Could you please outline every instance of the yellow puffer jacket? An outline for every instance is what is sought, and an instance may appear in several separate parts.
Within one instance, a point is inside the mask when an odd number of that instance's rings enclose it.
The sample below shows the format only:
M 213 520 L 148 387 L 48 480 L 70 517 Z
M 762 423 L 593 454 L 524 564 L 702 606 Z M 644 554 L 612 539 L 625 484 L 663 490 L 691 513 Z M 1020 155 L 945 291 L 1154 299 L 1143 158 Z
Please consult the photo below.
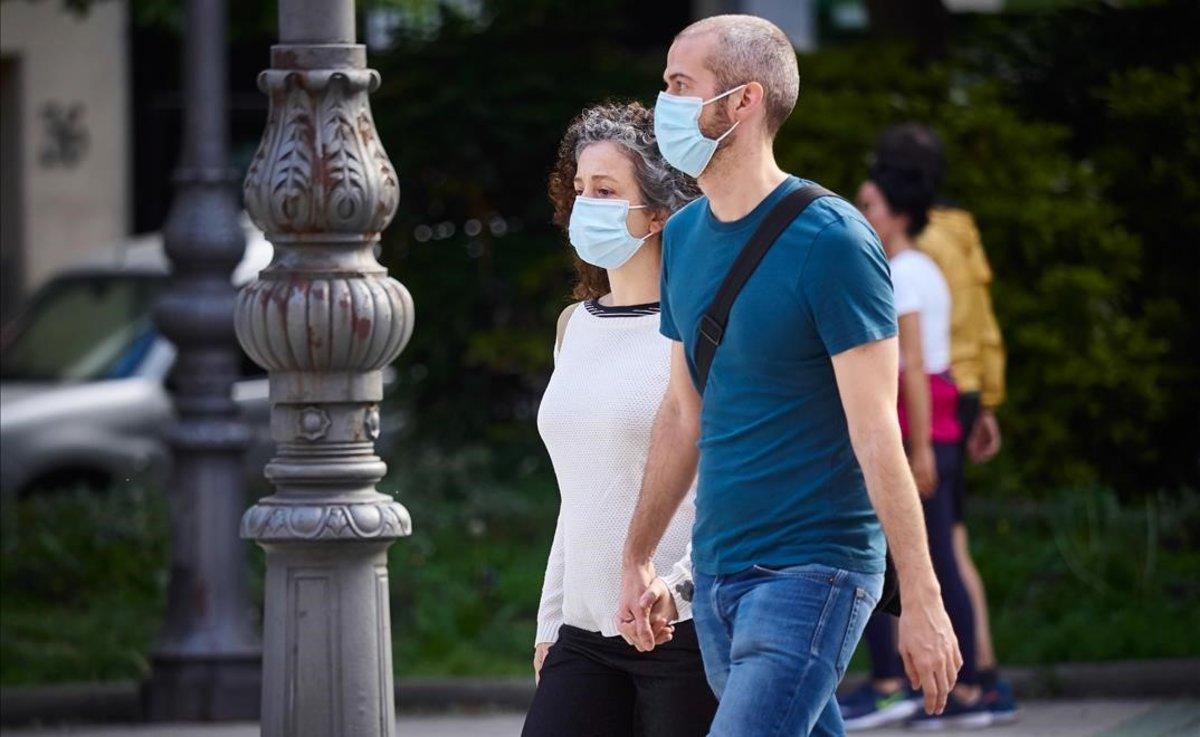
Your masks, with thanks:
M 995 409 L 1003 400 L 1005 388 L 1005 354 L 1002 337 L 993 310 L 990 294 L 992 275 L 976 224 L 969 213 L 961 209 L 946 207 L 937 207 L 929 212 L 929 223 L 917 239 L 917 247 L 931 257 L 941 269 L 951 292 L 951 360 L 953 376 L 962 392 L 979 392 L 982 406 Z

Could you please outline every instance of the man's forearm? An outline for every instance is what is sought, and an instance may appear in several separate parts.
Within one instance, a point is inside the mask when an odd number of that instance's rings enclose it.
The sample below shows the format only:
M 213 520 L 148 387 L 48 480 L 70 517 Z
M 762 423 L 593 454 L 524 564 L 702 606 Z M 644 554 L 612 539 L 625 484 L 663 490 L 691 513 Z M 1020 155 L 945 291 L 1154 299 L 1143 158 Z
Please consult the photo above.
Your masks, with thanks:
M 902 592 L 908 597 L 940 596 L 940 590 L 930 559 L 924 517 L 916 487 L 901 445 L 898 426 L 893 423 L 881 423 L 854 437 L 854 446 L 863 471 L 869 495 L 884 530 L 900 581 Z
M 865 344 L 832 357 L 853 446 L 872 502 L 885 531 L 900 580 L 904 606 L 898 630 L 898 649 L 914 688 L 924 689 L 926 710 L 930 713 L 941 713 L 962 662 L 951 623 L 942 605 L 940 588 L 931 563 L 923 514 L 915 483 L 906 458 L 895 413 L 896 402 L 897 340 L 893 338 Z
M 691 486 L 696 474 L 698 459 L 697 439 L 698 427 L 694 419 L 687 418 L 669 394 L 659 408 L 653 427 L 649 454 L 638 502 L 631 520 L 623 557 L 625 565 L 638 565 L 649 561 L 670 522 Z

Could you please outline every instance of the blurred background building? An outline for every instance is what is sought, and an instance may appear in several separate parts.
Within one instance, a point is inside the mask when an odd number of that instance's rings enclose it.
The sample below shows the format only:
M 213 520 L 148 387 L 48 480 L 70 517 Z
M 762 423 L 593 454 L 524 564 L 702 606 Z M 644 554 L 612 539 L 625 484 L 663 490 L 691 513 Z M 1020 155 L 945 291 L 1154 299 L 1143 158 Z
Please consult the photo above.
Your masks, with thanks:
M 128 234 L 131 225 L 130 34 L 128 3 L 122 0 L 99 3 L 87 14 L 68 9 L 63 3 L 11 0 L 0 3 L 0 171 L 2 228 L 0 238 L 0 319 L 7 320 L 23 296 L 93 245 L 110 243 Z

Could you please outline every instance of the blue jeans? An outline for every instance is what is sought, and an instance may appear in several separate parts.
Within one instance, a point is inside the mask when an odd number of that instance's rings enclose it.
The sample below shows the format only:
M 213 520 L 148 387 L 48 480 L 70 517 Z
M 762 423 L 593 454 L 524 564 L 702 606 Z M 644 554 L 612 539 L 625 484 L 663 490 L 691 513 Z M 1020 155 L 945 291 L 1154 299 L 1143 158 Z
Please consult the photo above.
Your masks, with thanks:
M 866 574 L 820 565 L 804 565 L 777 569 L 758 566 L 737 573 L 713 577 L 695 571 L 694 617 L 708 681 L 720 703 L 709 737 L 841 737 L 845 732 L 834 693 L 882 591 L 883 574 Z

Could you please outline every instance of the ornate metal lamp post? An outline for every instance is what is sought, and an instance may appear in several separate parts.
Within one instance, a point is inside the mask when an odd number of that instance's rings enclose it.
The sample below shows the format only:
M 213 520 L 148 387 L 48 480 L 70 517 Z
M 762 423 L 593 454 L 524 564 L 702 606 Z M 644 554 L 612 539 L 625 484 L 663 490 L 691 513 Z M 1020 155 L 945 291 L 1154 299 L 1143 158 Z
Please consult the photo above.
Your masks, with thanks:
M 226 0 L 188 0 L 183 63 L 185 111 L 183 152 L 176 173 L 177 193 L 164 230 L 165 247 L 173 265 L 172 286 L 156 307 L 156 320 L 163 333 L 174 342 L 179 354 L 172 374 L 177 421 L 168 433 L 175 463 L 169 489 L 172 526 L 171 575 L 165 624 L 151 652 L 152 673 L 143 690 L 149 717 L 176 720 L 249 718 L 257 715 L 257 702 L 247 694 L 259 680 L 260 648 L 244 586 L 246 549 L 236 533 L 238 516 L 245 502 L 243 455 L 250 438 L 230 394 L 241 363 L 232 325 L 236 293 L 230 283 L 231 273 L 242 257 L 245 245 L 235 187 L 238 174 L 229 168 L 226 93 Z
M 242 536 L 257 541 L 267 552 L 262 711 L 263 736 L 382 737 L 395 731 L 386 549 L 411 530 L 407 510 L 374 488 L 387 469 L 373 451 L 380 424 L 378 403 L 382 398 L 382 369 L 400 353 L 412 333 L 413 309 L 409 293 L 374 260 L 373 247 L 398 207 L 398 178 L 377 137 L 367 96 L 380 82 L 377 72 L 366 68 L 365 48 L 355 43 L 353 0 L 279 0 L 280 43 L 272 48 L 272 67 L 259 75 L 259 86 L 271 99 L 265 134 L 244 183 L 246 208 L 276 247 L 274 261 L 237 298 L 236 335 L 251 357 L 270 372 L 273 435 L 279 452 L 265 469 L 277 492 L 261 500 L 242 517 Z

